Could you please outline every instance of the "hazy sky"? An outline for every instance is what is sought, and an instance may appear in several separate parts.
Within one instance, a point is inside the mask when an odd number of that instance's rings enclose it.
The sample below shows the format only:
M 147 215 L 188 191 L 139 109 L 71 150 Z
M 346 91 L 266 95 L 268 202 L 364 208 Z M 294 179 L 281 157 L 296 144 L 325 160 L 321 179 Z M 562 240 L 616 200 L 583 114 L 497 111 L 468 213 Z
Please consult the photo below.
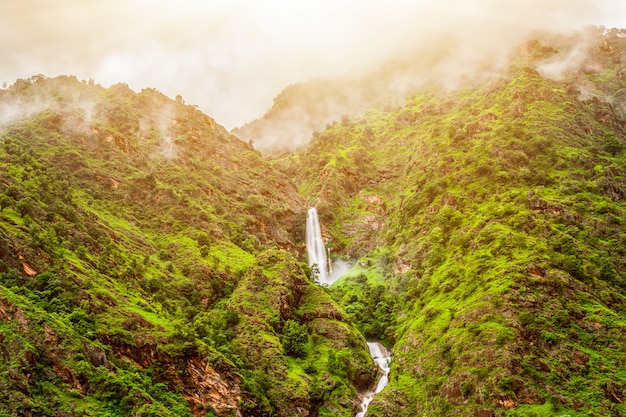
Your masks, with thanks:
M 445 36 L 446 42 L 441 48 L 455 48 L 455 55 L 468 57 L 483 53 L 503 53 L 535 28 L 573 30 L 591 24 L 626 28 L 626 0 L 272 0 L 0 0 L 0 82 L 11 84 L 17 79 L 40 73 L 50 77 L 62 74 L 75 75 L 82 79 L 92 78 L 104 86 L 123 81 L 136 91 L 152 86 L 171 97 L 181 94 L 188 104 L 195 104 L 226 127 L 231 128 L 261 116 L 272 105 L 272 99 L 286 86 L 297 81 L 363 70 L 382 63 L 386 57 L 434 46 Z

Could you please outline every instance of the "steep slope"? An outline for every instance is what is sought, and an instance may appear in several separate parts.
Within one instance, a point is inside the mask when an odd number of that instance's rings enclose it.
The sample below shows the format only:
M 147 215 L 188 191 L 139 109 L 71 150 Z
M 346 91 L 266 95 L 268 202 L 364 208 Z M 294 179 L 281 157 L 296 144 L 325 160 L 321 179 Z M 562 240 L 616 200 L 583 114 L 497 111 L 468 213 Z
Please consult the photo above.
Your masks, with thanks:
M 170 416 L 199 415 L 354 415 L 356 389 L 372 382 L 374 369 L 361 335 L 344 321 L 342 312 L 326 293 L 309 281 L 309 270 L 295 259 L 301 251 L 306 205 L 289 180 L 266 163 L 252 147 L 234 137 L 194 107 L 149 89 L 136 93 L 121 83 L 107 89 L 70 77 L 46 78 L 38 75 L 0 91 L 0 119 L 2 123 L 0 159 L 0 414 L 51 416 L 79 414 L 97 416 L 156 415 Z M 337 364 L 338 357 L 350 359 Z
M 362 119 L 338 122 L 316 137 L 308 149 L 275 161 L 286 174 L 294 175 L 309 203 L 317 205 L 332 251 L 360 259 L 348 276 L 334 285 L 332 292 L 351 318 L 368 337 L 381 339 L 393 345 L 394 357 L 390 384 L 371 404 L 368 416 L 450 415 L 477 416 L 516 415 L 623 415 L 625 408 L 626 256 L 623 221 L 626 208 L 625 155 L 626 134 L 624 60 L 626 56 L 626 41 L 621 31 L 595 31 L 588 58 L 556 81 L 539 74 L 545 64 L 560 57 L 557 48 L 530 41 L 509 68 L 490 83 L 452 91 L 436 87 L 424 90 L 394 111 L 369 111 Z

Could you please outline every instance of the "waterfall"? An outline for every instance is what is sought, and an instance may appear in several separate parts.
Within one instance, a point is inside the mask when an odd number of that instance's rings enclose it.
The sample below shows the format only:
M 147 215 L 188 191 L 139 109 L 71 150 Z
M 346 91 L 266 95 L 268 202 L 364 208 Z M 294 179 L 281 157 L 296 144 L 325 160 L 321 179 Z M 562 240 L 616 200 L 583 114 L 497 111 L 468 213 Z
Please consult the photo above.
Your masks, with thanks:
M 330 284 L 329 279 L 328 265 L 326 252 L 322 236 L 316 208 L 313 207 L 308 210 L 306 225 L 306 245 L 308 253 L 308 258 L 309 266 L 317 265 L 319 271 L 318 276 L 319 283 L 324 284 Z
M 308 210 L 306 222 L 306 244 L 308 255 L 309 266 L 317 265 L 318 271 L 318 280 L 320 284 L 330 285 L 349 268 L 348 264 L 344 262 L 344 268 L 337 268 L 331 275 L 329 272 L 329 264 L 327 255 L 321 232 L 320 225 L 316 208 L 313 207 Z M 390 367 L 391 354 L 386 348 L 379 343 L 373 342 L 367 342 L 370 354 L 382 372 L 381 376 L 373 390 L 360 394 L 361 401 L 361 410 L 355 417 L 365 417 L 369 403 L 373 400 L 374 396 L 383 390 L 387 384 Z
M 362 396 L 361 409 L 362 411 L 356 414 L 356 417 L 363 417 L 366 415 L 369 404 L 373 399 L 375 394 L 377 394 L 385 388 L 388 382 L 388 378 L 390 367 L 391 354 L 384 346 L 379 343 L 373 342 L 367 342 L 370 353 L 371 356 L 382 371 L 382 375 L 378 381 L 376 386 L 373 391 L 368 391 Z

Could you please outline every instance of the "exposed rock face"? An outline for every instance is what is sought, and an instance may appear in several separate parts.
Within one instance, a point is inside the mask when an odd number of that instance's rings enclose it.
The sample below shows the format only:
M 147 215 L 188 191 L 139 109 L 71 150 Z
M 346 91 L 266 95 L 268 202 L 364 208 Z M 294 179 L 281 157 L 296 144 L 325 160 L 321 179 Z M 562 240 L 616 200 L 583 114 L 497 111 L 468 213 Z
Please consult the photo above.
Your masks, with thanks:
M 91 346 L 84 342 L 84 347 L 88 354 L 89 359 L 91 363 L 95 366 L 103 366 L 108 368 L 109 364 L 107 359 L 106 354 L 102 349 L 96 346 Z
M 185 398 L 189 403 L 195 416 L 204 416 L 209 406 L 220 415 L 234 415 L 238 417 L 242 416 L 239 402 L 243 399 L 240 385 L 242 380 L 230 366 L 221 366 L 219 370 L 212 367 L 207 360 L 200 359 L 198 351 L 192 350 L 186 352 L 183 358 L 174 358 L 158 349 L 157 341 L 153 339 L 144 339 L 137 337 L 133 346 L 113 339 L 102 340 L 114 347 L 116 355 L 131 360 L 144 369 L 153 366 L 158 366 L 158 378 L 168 385 L 173 389 L 182 388 Z M 104 366 L 110 366 L 105 354 L 102 349 L 86 346 L 90 359 L 96 364 Z M 180 372 L 181 365 L 184 371 Z
M 242 395 L 240 387 L 241 379 L 233 373 L 220 374 L 213 369 L 206 361 L 202 361 L 197 358 L 191 358 L 187 365 L 187 369 L 188 375 L 185 379 L 185 397 L 193 406 L 195 415 L 199 417 L 204 416 L 208 405 L 216 411 L 219 416 L 226 416 L 233 415 L 237 417 L 245 417 L 239 408 L 239 403 L 242 399 Z

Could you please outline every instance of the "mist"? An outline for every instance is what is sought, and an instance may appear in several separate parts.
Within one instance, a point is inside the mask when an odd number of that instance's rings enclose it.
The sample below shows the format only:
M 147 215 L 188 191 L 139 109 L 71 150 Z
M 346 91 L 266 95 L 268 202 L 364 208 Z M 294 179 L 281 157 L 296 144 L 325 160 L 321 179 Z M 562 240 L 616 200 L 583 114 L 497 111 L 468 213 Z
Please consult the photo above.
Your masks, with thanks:
M 62 74 L 75 75 L 80 79 L 92 79 L 105 86 L 121 82 L 136 90 L 152 87 L 171 97 L 180 94 L 188 104 L 194 104 L 229 129 L 260 117 L 271 107 L 273 98 L 288 85 L 312 78 L 337 78 L 352 74 L 362 74 L 380 67 L 390 59 L 429 51 L 438 57 L 430 76 L 445 79 L 465 68 L 479 68 L 485 60 L 495 63 L 506 58 L 511 50 L 535 30 L 572 31 L 588 25 L 623 26 L 626 21 L 626 3 L 618 0 L 536 0 L 532 1 L 472 0 L 421 1 L 399 0 L 318 0 L 314 2 L 269 0 L 254 2 L 239 0 L 202 1 L 94 0 L 23 0 L 19 2 L 5 2 L 0 8 L 0 38 L 1 48 L 0 83 L 12 84 L 16 79 L 41 74 L 51 77 Z M 560 72 L 556 63 L 547 71 Z M 572 51 L 571 60 L 575 60 L 579 51 Z

